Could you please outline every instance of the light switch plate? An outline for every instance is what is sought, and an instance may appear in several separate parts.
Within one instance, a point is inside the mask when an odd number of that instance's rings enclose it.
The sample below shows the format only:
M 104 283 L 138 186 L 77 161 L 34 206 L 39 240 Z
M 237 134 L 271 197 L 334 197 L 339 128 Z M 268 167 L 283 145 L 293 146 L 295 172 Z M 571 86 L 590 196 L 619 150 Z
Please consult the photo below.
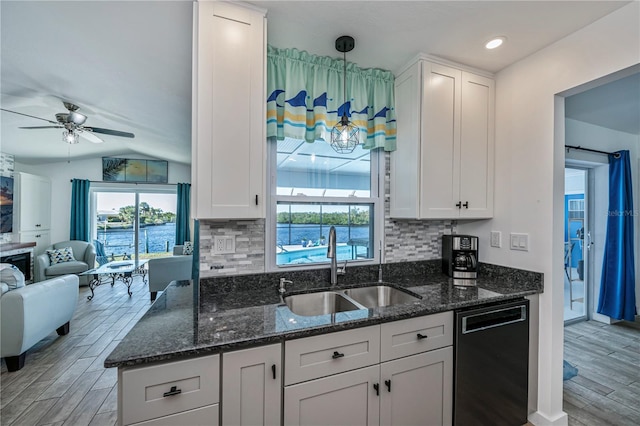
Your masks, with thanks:
M 501 232 L 499 231 L 491 231 L 490 236 L 490 243 L 491 247 L 501 248 Z
M 230 254 L 235 253 L 235 236 L 214 236 L 214 240 L 213 251 L 214 254 Z
M 529 245 L 528 239 L 529 235 L 525 233 L 510 233 L 510 250 L 528 251 Z

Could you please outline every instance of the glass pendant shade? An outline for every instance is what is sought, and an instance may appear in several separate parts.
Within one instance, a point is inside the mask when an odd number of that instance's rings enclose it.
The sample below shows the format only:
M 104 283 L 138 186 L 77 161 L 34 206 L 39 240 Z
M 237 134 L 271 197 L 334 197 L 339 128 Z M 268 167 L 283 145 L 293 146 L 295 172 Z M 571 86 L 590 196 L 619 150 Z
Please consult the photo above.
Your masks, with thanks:
M 346 109 L 339 122 L 331 129 L 331 139 L 330 144 L 335 151 L 342 154 L 347 154 L 353 152 L 359 143 L 359 128 L 349 121 Z M 341 36 L 336 41 L 336 49 L 344 54 L 343 84 L 344 96 L 343 100 L 346 104 L 346 52 L 351 50 L 355 47 L 355 42 L 353 38 L 349 36 Z
M 359 142 L 359 128 L 349 121 L 346 114 L 342 116 L 341 121 L 332 128 L 331 135 L 331 140 L 330 144 L 335 151 L 342 154 L 347 154 L 353 152 Z
M 79 135 L 72 130 L 64 130 L 62 136 L 63 134 L 62 140 L 67 143 L 70 144 L 77 144 L 79 141 Z

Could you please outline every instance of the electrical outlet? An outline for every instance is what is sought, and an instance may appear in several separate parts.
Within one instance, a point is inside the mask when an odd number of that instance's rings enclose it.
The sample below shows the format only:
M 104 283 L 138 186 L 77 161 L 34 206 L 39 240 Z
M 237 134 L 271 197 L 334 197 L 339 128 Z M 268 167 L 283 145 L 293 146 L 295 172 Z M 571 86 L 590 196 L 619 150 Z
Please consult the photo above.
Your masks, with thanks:
M 510 233 L 510 250 L 528 251 L 529 247 L 528 238 L 528 234 L 524 233 Z
M 491 247 L 501 248 L 501 232 L 499 231 L 491 231 L 490 234 L 490 243 Z
M 214 236 L 213 253 L 216 254 L 228 254 L 235 253 L 235 236 Z

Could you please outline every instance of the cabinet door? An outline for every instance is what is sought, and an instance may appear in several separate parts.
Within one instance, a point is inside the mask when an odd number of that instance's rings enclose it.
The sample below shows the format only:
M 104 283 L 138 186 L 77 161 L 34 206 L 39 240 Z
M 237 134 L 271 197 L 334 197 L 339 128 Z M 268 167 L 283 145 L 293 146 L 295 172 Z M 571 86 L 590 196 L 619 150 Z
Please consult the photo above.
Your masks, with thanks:
M 265 132 L 265 14 L 241 6 L 220 2 L 197 2 L 195 7 L 198 11 L 195 36 L 196 49 L 194 54 L 193 101 L 192 182 L 195 192 L 191 198 L 193 216 L 197 218 L 227 219 L 232 218 L 261 218 L 265 217 L 264 198 L 266 145 Z
M 378 383 L 379 373 L 379 366 L 377 365 L 299 384 L 285 387 L 284 394 L 284 425 L 325 426 L 342 426 L 346 425 L 355 426 L 377 426 L 379 422 L 379 398 L 373 386 Z
M 18 200 L 17 200 L 19 212 L 18 227 L 20 232 L 29 231 L 37 231 L 50 229 L 51 204 L 51 183 L 49 179 L 45 177 L 23 173 L 18 173 Z
M 398 148 L 390 154 L 390 217 L 395 218 L 411 218 L 415 219 L 419 217 L 420 165 L 421 139 L 420 132 L 421 110 L 421 63 L 419 61 L 395 79 L 395 86 Z
M 448 67 L 423 61 L 422 132 L 420 214 L 421 218 L 450 218 L 459 216 L 459 210 L 456 204 L 459 200 L 460 170 L 459 160 L 460 156 L 460 113 L 461 71 Z
M 460 199 L 464 205 L 460 212 L 460 217 L 477 218 L 487 218 L 493 216 L 494 140 L 494 81 L 490 79 L 466 72 L 462 72 L 462 106 L 461 129 L 460 168 Z
M 380 410 L 380 425 L 427 425 L 431 426 L 440 425 L 452 425 L 452 383 L 453 373 L 452 369 L 453 357 L 452 347 L 448 347 L 392 361 L 381 364 L 380 383 L 381 387 Z
M 281 344 L 272 345 L 227 353 L 223 354 L 223 362 L 224 368 L 222 380 L 222 395 L 223 399 L 222 414 L 222 425 L 279 425 L 281 421 L 281 379 L 282 375 L 281 364 Z
M 219 423 L 219 404 L 216 404 L 184 412 L 138 423 L 133 426 L 173 426 L 177 425 L 184 426 L 202 426 L 200 425 L 217 426 Z

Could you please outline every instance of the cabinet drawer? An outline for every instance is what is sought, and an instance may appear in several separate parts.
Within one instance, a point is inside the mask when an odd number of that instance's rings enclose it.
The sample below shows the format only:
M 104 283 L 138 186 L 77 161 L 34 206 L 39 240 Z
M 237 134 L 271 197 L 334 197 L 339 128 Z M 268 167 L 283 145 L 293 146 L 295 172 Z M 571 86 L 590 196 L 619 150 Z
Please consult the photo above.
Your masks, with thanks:
M 173 426 L 177 425 L 184 426 L 197 426 L 204 425 L 217 426 L 219 423 L 219 404 L 212 405 L 176 414 L 138 423 L 134 426 Z
M 127 395 L 121 400 L 122 414 L 122 421 L 125 425 L 170 415 L 217 403 L 219 402 L 219 375 L 220 355 L 210 356 L 138 368 L 124 369 L 121 375 L 120 395 Z M 180 393 L 165 396 L 175 386 Z
M 285 385 L 288 385 L 375 364 L 379 362 L 380 356 L 380 326 L 373 326 L 295 340 L 285 342 Z
M 452 345 L 453 341 L 453 312 L 450 311 L 421 317 L 387 323 L 381 325 L 381 360 L 382 362 Z

